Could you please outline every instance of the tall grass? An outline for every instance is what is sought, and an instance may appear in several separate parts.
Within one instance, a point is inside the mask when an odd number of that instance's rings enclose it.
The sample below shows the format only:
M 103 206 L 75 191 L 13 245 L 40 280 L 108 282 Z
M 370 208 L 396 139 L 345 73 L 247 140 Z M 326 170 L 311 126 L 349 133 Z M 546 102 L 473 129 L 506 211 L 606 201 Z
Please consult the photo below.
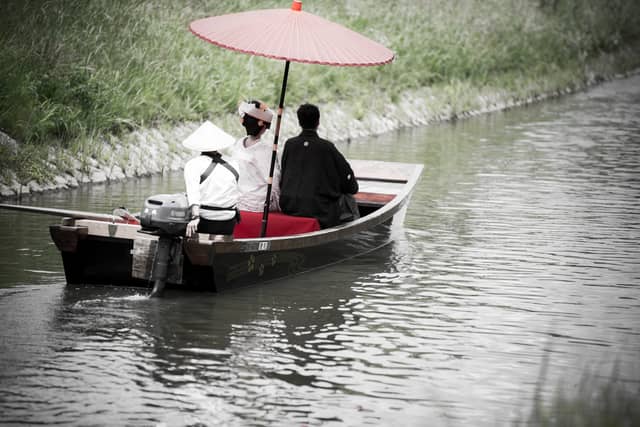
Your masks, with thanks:
M 258 97 L 275 105 L 283 71 L 282 62 L 230 52 L 205 43 L 188 32 L 188 23 L 197 18 L 245 10 L 289 6 L 289 0 L 192 0 L 177 2 L 169 0 L 121 0 L 99 1 L 71 0 L 2 0 L 0 8 L 0 129 L 25 145 L 69 148 L 88 135 L 112 134 L 155 123 L 171 123 L 231 113 L 241 98 Z M 295 103 L 307 100 L 322 103 L 347 101 L 362 111 L 364 105 L 397 101 L 405 91 L 433 85 L 446 85 L 464 81 L 471 85 L 503 87 L 525 79 L 541 79 L 560 70 L 579 76 L 588 60 L 640 40 L 640 3 L 622 0 L 401 0 L 381 2 L 377 0 L 307 0 L 303 9 L 340 23 L 385 44 L 396 52 L 397 60 L 390 66 L 362 68 L 338 68 L 293 63 L 287 99 Z M 0 159 L 0 167 L 15 169 L 27 158 L 21 153 Z M 639 58 L 629 58 L 629 66 L 638 66 Z

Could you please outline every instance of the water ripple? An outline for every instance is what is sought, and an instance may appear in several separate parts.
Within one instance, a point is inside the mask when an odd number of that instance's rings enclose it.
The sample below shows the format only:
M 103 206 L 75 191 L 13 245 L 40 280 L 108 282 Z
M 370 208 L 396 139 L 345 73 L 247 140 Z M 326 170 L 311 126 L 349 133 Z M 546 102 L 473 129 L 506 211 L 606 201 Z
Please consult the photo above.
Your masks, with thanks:
M 216 295 L 176 294 L 158 301 L 137 290 L 65 286 L 59 256 L 45 234 L 47 222 L 27 215 L 21 220 L 0 211 L 7 233 L 0 233 L 1 284 L 0 293 L 0 416 L 5 424 L 116 425 L 396 425 L 508 425 L 529 409 L 535 392 L 550 399 L 558 382 L 576 388 L 590 367 L 605 379 L 616 369 L 629 385 L 640 382 L 637 362 L 640 349 L 640 94 L 637 76 L 629 83 L 612 84 L 556 102 L 453 124 L 411 130 L 343 148 L 354 158 L 384 158 L 425 162 L 425 172 L 409 206 L 405 232 L 393 244 L 371 254 L 314 273 L 269 285 Z M 147 187 L 97 187 L 73 202 L 109 208 L 115 199 L 131 206 L 144 194 L 162 192 L 183 181 L 179 178 L 150 179 Z M 55 206 L 65 198 L 59 194 L 44 197 L 42 204 Z

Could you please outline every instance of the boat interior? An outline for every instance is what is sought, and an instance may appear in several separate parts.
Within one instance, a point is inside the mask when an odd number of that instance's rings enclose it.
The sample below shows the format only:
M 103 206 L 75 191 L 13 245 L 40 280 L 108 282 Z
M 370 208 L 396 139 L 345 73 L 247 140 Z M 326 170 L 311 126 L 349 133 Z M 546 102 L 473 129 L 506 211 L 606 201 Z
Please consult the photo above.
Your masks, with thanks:
M 402 164 L 372 161 L 352 160 L 351 164 L 359 183 L 360 190 L 355 196 L 360 216 L 365 217 L 388 203 L 400 192 L 408 180 L 406 167 L 397 166 Z M 270 212 L 268 217 L 266 237 L 276 237 L 301 234 L 320 230 L 320 226 L 316 218 L 290 216 L 277 212 Z M 256 238 L 260 236 L 263 212 L 255 212 L 241 211 L 241 221 L 234 230 L 234 238 Z

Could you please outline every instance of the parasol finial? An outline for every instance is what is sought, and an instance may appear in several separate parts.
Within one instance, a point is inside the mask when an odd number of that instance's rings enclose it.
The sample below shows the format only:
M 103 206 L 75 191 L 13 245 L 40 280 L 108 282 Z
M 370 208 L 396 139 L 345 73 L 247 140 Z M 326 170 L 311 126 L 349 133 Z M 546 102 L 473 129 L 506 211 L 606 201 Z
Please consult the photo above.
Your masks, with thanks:
M 302 1 L 298 0 L 293 0 L 291 7 L 291 10 L 296 11 L 301 11 L 302 7 Z

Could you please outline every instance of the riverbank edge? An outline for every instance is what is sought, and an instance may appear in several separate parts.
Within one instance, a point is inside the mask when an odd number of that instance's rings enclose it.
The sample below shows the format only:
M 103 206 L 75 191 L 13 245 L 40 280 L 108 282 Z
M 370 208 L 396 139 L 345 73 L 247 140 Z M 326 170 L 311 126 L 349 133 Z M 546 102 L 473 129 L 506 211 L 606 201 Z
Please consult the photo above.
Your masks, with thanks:
M 523 77 L 521 82 L 515 82 L 516 89 L 479 88 L 464 82 L 455 82 L 439 87 L 426 87 L 406 93 L 396 102 L 384 104 L 364 114 L 356 112 L 346 101 L 320 106 L 322 114 L 319 135 L 337 143 L 378 135 L 408 127 L 423 126 L 435 123 L 462 119 L 523 106 L 582 91 L 604 82 L 640 74 L 639 64 L 631 64 L 631 70 L 620 70 L 616 56 L 639 54 L 640 46 L 634 46 L 615 55 L 606 55 L 589 64 L 582 74 L 566 77 L 563 70 L 558 70 L 558 75 L 535 79 Z M 28 195 L 71 189 L 81 186 L 114 182 L 180 170 L 193 154 L 182 147 L 180 142 L 199 126 L 201 122 L 190 122 L 176 125 L 162 124 L 155 127 L 138 129 L 119 138 L 112 135 L 103 136 L 82 144 L 79 151 L 63 150 L 52 147 L 48 150 L 48 167 L 54 177 L 46 182 L 39 182 L 34 179 L 24 183 L 19 182 L 14 171 L 7 172 L 8 181 L 0 183 L 0 200 L 19 200 Z M 295 106 L 285 105 L 280 136 L 280 149 L 286 139 L 298 133 Z M 231 134 L 240 136 L 242 129 L 235 114 L 210 119 Z M 18 150 L 21 145 L 2 133 L 0 143 Z M 265 134 L 266 141 L 273 141 L 273 132 Z M 563 82 L 556 88 L 551 82 Z

